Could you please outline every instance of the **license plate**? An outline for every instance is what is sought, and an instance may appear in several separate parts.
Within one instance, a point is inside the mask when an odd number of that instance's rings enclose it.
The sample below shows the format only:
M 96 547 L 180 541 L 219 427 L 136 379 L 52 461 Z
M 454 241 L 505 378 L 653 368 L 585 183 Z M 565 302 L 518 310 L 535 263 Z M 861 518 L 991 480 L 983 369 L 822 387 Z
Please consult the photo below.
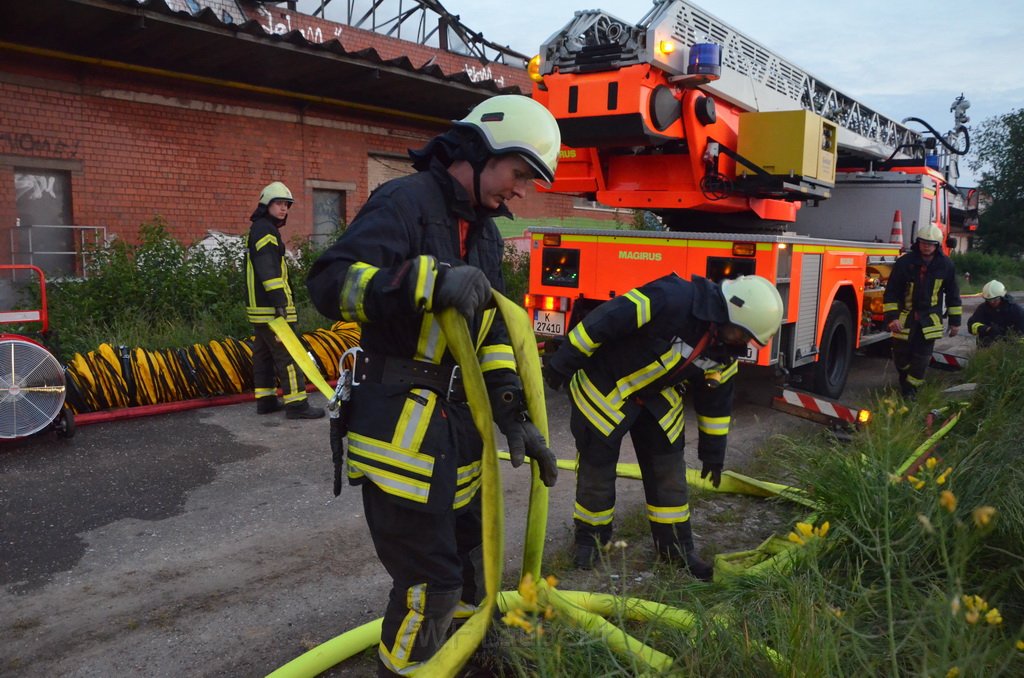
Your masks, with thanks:
M 547 335 L 558 336 L 564 335 L 565 331 L 565 312 L 561 312 L 536 310 L 534 320 L 534 333 Z

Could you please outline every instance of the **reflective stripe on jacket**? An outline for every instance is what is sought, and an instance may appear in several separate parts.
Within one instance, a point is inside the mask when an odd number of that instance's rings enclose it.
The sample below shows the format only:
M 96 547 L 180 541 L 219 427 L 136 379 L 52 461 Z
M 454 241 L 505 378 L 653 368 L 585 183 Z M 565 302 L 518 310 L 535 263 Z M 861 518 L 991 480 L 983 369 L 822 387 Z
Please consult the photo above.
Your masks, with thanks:
M 955 276 L 955 268 L 950 259 L 937 250 L 930 262 L 926 262 L 920 254 L 915 243 L 914 249 L 898 258 L 894 265 L 883 296 L 883 308 L 886 323 L 898 318 L 902 327 L 901 331 L 893 334 L 895 339 L 906 340 L 913 325 L 919 323 L 924 338 L 928 340 L 938 339 L 943 335 L 942 312 L 944 303 L 950 326 L 960 326 L 962 316 L 962 304 Z
M 1003 297 L 1001 303 L 994 307 L 983 300 L 969 319 L 967 324 L 970 333 L 978 336 L 979 329 L 984 326 L 989 326 L 995 336 L 1001 336 L 1010 330 L 1024 337 L 1024 310 L 1008 295 Z
M 247 317 L 250 323 L 266 324 L 275 318 L 275 308 L 285 308 L 285 317 L 288 322 L 297 322 L 297 315 L 289 282 L 287 265 L 285 256 L 286 250 L 279 231 L 272 218 L 266 213 L 253 220 L 247 237 L 246 250 Z
M 497 292 L 505 291 L 501 268 L 503 241 L 490 214 L 476 215 L 463 191 L 436 160 L 429 169 L 388 182 L 376 190 L 344 233 L 312 266 L 307 282 L 312 302 L 326 317 L 360 322 L 362 348 L 372 353 L 447 365 L 454 363 L 433 312 L 433 296 L 449 265 L 469 264 L 481 269 Z M 386 384 L 362 384 L 353 390 L 350 421 L 349 478 L 354 483 L 370 480 L 397 501 L 429 511 L 456 510 L 469 503 L 479 487 L 482 444 L 465 403 L 452 403 L 433 391 Z M 469 327 L 488 388 L 519 385 L 511 345 L 502 319 L 491 308 L 470 320 Z M 469 223 L 461 258 L 459 219 Z
M 699 428 L 698 455 L 710 463 L 722 463 L 731 414 L 734 375 L 738 368 L 734 358 L 713 359 L 707 349 L 679 372 L 712 324 L 729 322 L 720 287 L 698 276 L 687 282 L 672 273 L 602 304 L 576 325 L 552 359 L 552 366 L 571 377 L 569 389 L 573 404 L 597 433 L 609 439 L 622 439 L 641 407 L 651 413 L 673 443 L 684 431 L 684 401 L 678 386 L 685 382 L 692 392 Z

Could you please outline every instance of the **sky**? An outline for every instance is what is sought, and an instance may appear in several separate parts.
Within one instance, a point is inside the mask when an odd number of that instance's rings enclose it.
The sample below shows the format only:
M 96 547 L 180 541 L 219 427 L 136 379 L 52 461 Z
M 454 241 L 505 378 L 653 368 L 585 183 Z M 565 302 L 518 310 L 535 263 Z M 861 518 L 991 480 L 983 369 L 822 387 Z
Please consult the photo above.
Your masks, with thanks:
M 784 0 L 698 0 L 695 4 L 833 88 L 898 121 L 910 116 L 921 118 L 943 133 L 953 128 L 952 102 L 962 92 L 971 103 L 969 127 L 972 131 L 983 121 L 1024 107 L 1024 3 L 1019 0 L 994 0 L 910 2 L 903 0 Z M 441 0 L 444 7 L 470 29 L 482 33 L 484 38 L 532 56 L 546 39 L 570 21 L 577 9 L 600 9 L 630 23 L 637 23 L 653 4 L 648 0 L 590 0 L 578 6 L 564 0 Z M 961 185 L 970 185 L 975 178 L 965 162 L 961 162 Z M 340 11 L 348 0 L 333 0 Z M 299 11 L 311 11 L 300 2 Z M 909 127 L 924 129 L 910 122 Z

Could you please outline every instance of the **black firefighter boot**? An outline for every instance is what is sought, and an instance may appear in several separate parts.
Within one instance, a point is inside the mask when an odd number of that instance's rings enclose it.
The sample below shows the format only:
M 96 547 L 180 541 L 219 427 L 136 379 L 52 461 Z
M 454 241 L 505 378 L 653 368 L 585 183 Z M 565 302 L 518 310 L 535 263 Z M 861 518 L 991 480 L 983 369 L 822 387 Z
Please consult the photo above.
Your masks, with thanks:
M 611 535 L 611 526 L 597 531 L 583 530 L 577 525 L 575 537 L 575 547 L 573 564 L 576 569 L 591 570 L 601 562 L 601 552 L 605 544 L 609 542 Z
M 256 399 L 257 409 L 257 414 L 261 415 L 273 413 L 282 410 L 283 406 L 276 396 L 265 396 Z
M 381 629 L 381 644 L 386 647 L 394 646 L 400 635 L 410 651 L 407 660 L 415 664 L 428 660 L 442 647 L 449 635 L 449 630 L 461 596 L 461 590 L 447 591 L 431 591 L 428 584 L 425 592 L 417 596 L 409 596 L 409 590 L 392 589 Z M 395 672 L 385 663 L 378 650 L 377 678 L 386 678 L 408 674 Z M 410 616 L 420 616 L 419 623 L 406 630 L 403 620 L 411 613 L 419 613 Z M 413 667 L 393 667 L 410 669 Z M 413 607 L 408 606 L 414 600 Z
M 695 578 L 702 581 L 709 582 L 713 580 L 713 566 L 702 559 L 697 554 L 693 541 L 691 524 L 687 521 L 673 525 L 651 522 L 652 533 L 659 556 L 669 562 L 683 567 Z
M 287 419 L 318 419 L 324 417 L 325 413 L 324 408 L 314 407 L 309 405 L 308 400 L 304 400 L 288 404 L 285 409 Z

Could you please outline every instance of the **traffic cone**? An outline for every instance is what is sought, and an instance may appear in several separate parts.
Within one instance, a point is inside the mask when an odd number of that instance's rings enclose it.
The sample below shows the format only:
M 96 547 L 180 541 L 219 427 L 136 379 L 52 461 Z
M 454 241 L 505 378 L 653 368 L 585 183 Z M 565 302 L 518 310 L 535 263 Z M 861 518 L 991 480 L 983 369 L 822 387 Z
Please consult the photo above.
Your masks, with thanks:
M 896 208 L 890 235 L 890 242 L 894 244 L 899 244 L 902 248 L 904 244 L 904 240 L 902 226 L 901 210 Z

